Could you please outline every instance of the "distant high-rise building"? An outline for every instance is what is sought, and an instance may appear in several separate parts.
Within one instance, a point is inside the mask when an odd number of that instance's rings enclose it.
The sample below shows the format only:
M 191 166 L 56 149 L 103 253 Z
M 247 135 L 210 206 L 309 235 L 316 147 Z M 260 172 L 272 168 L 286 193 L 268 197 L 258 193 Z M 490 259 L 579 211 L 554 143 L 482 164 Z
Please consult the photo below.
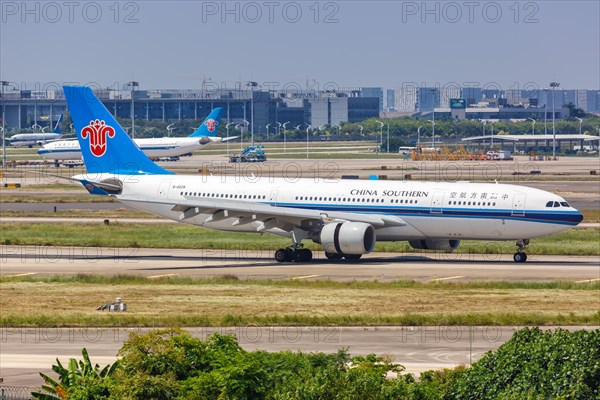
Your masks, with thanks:
M 382 113 L 384 104 L 383 99 L 383 88 L 379 87 L 364 87 L 362 88 L 361 89 L 361 97 L 375 97 L 379 99 L 379 112 Z
M 587 98 L 587 107 L 586 112 L 593 113 L 600 113 L 600 90 L 587 90 L 586 96 Z
M 395 100 L 395 90 L 393 89 L 387 89 L 386 92 L 386 105 L 385 107 L 386 111 L 391 112 L 396 111 Z
M 461 87 L 461 97 L 466 100 L 467 107 L 471 106 L 470 105 L 479 103 L 483 98 L 483 90 L 479 87 Z
M 395 107 L 396 111 L 403 112 L 415 112 L 417 109 L 417 87 L 415 86 L 405 85 L 402 87 L 394 90 L 395 98 Z
M 439 88 L 427 87 L 419 87 L 416 92 L 417 96 L 416 100 L 417 102 L 417 110 L 422 112 L 425 111 L 433 111 L 434 108 L 440 107 L 440 92 Z

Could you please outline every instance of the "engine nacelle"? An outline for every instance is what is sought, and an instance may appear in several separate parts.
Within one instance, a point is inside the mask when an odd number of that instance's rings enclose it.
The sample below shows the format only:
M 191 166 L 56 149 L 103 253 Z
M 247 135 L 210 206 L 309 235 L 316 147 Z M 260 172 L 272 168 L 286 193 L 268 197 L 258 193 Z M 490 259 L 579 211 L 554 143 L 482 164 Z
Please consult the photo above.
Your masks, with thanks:
M 354 222 L 347 222 L 345 223 L 334 223 L 326 224 L 323 228 L 320 235 L 320 241 L 325 252 L 341 254 L 365 254 L 372 251 L 376 242 L 376 236 L 374 227 L 366 223 Z
M 409 242 L 410 246 L 416 249 L 435 250 L 439 250 L 452 251 L 457 249 L 460 243 L 460 240 L 411 240 Z

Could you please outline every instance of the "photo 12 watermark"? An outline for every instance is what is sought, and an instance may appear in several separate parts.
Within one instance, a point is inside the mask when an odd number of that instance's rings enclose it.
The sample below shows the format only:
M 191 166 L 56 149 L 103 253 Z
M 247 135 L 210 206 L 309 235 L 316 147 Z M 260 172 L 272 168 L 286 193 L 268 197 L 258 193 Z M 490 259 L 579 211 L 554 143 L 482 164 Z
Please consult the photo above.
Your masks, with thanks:
M 41 23 L 51 24 L 66 23 L 72 24 L 81 22 L 94 24 L 103 23 L 126 24 L 139 24 L 140 6 L 141 2 L 127 1 L 46 1 L 1 1 L 0 6 L 0 19 L 3 24 L 16 23 L 26 24 Z

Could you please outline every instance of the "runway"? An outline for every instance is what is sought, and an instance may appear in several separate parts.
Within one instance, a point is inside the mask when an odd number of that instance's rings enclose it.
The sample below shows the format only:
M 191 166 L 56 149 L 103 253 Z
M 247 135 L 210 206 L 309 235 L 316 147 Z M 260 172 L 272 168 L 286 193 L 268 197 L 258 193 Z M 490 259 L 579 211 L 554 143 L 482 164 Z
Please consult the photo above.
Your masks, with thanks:
M 495 349 L 510 338 L 519 327 L 496 327 L 423 326 L 405 327 L 273 327 L 249 326 L 222 328 L 187 328 L 195 337 L 204 338 L 214 332 L 235 334 L 243 348 L 247 350 L 261 349 L 271 351 L 283 350 L 331 353 L 346 347 L 352 355 L 365 355 L 371 353 L 390 356 L 396 362 L 406 366 L 406 372 L 417 373 L 432 369 L 451 368 L 461 364 L 468 365 L 480 358 L 487 351 Z M 144 333 L 149 329 L 112 328 L 0 328 L 2 351 L 0 355 L 0 373 L 6 385 L 38 386 L 42 383 L 38 372 L 53 374 L 50 367 L 58 356 L 64 364 L 70 357 L 81 359 L 81 349 L 86 346 L 92 362 L 103 365 L 114 362 L 117 353 L 130 332 Z M 591 327 L 566 327 L 570 329 L 594 329 Z
M 371 253 L 358 260 L 331 262 L 325 258 L 323 252 L 314 252 L 315 260 L 310 263 L 276 263 L 270 250 L 259 251 L 251 249 L 172 249 L 72 247 L 1 245 L 0 250 L 1 276 L 44 276 L 60 274 L 73 275 L 78 273 L 107 275 L 126 274 L 153 277 L 169 276 L 206 277 L 235 276 L 241 279 L 329 279 L 337 281 L 368 280 L 388 281 L 401 280 L 412 280 L 424 282 L 433 280 L 456 281 L 477 281 L 494 280 L 517 281 L 546 281 L 559 280 L 588 281 L 600 280 L 600 258 L 596 256 L 549 256 L 530 254 L 526 264 L 513 263 L 512 255 L 482 254 L 412 253 Z

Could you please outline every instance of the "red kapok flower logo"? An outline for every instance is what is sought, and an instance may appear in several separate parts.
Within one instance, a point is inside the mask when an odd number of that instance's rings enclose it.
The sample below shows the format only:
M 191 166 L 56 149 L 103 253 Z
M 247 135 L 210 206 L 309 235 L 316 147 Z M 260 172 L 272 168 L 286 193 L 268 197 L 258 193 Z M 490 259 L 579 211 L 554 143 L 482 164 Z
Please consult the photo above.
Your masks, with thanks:
M 91 121 L 90 124 L 82 129 L 81 134 L 82 138 L 85 139 L 89 136 L 89 145 L 90 151 L 94 156 L 99 157 L 103 156 L 105 154 L 107 147 L 107 136 L 111 138 L 115 137 L 115 130 L 112 126 L 105 125 L 105 121 L 96 119 L 95 121 Z

